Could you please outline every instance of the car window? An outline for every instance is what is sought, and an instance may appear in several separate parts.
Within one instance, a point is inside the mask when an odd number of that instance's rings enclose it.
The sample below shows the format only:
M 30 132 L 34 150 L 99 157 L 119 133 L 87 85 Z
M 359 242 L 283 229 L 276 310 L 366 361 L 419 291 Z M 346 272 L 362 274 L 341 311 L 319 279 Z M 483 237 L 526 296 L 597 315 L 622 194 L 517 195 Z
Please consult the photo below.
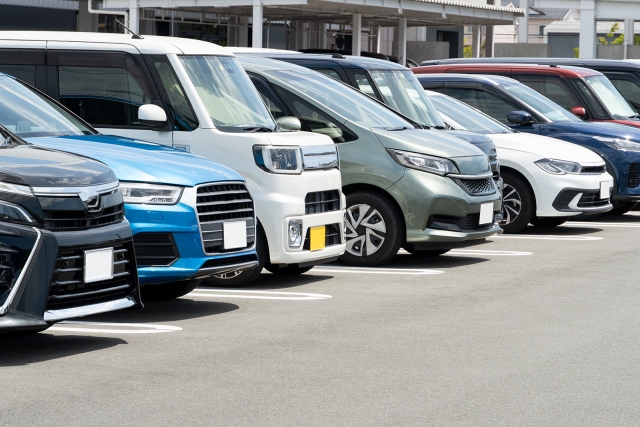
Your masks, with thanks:
M 624 97 L 631 105 L 637 113 L 640 113 L 640 85 L 633 81 L 612 75 L 606 75 L 609 79 L 616 88 Z
M 284 117 L 289 115 L 281 101 L 269 86 L 267 82 L 260 77 L 254 75 L 250 75 L 250 78 L 264 102 L 267 108 L 274 118 Z
M 564 84 L 556 77 L 545 77 L 531 78 L 526 76 L 518 77 L 519 81 L 547 97 L 568 110 L 573 107 L 581 105 L 571 95 Z
M 4 65 L 0 64 L 0 73 L 4 73 L 23 81 L 28 84 L 32 86 L 36 86 L 36 65 Z
M 606 112 L 599 101 L 593 93 L 586 83 L 581 80 L 575 80 L 576 86 L 589 105 L 594 114 L 594 118 L 601 119 L 611 119 L 610 115 Z
M 362 73 L 354 73 L 353 76 L 360 91 L 374 98 L 378 98 L 377 97 L 373 88 L 373 84 L 367 75 Z
M 324 74 L 337 80 L 343 81 L 342 80 L 339 74 L 335 70 L 331 69 L 324 69 L 314 68 L 314 70 Z
M 471 88 L 450 88 L 450 94 L 451 96 L 483 112 L 493 118 L 503 123 L 508 123 L 506 114 L 520 108 L 514 104 L 509 103 L 502 99 L 484 90 Z

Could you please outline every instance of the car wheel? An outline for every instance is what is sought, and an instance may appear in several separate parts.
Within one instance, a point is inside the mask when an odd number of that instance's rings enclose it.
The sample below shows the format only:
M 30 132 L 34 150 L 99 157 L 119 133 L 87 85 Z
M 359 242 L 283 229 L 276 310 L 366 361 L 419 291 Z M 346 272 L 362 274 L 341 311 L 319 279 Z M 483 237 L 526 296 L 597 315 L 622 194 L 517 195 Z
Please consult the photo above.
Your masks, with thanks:
M 527 182 L 519 176 L 505 171 L 502 175 L 504 181 L 503 200 L 503 219 L 499 224 L 506 234 L 512 234 L 522 231 L 530 222 L 534 215 L 534 210 L 535 202 L 534 195 Z
M 364 192 L 356 192 L 346 196 L 347 201 L 345 238 L 346 242 L 346 252 L 339 258 L 347 264 L 358 266 L 374 266 L 382 264 L 392 259 L 397 253 L 404 240 L 404 224 L 401 212 L 388 198 L 374 193 Z
M 269 258 L 269 251 L 268 244 L 265 233 L 260 226 L 257 227 L 258 233 L 256 245 L 256 250 L 258 257 L 258 266 L 250 270 L 234 271 L 223 273 L 205 278 L 203 283 L 205 286 L 216 287 L 235 287 L 246 286 L 258 278 Z
M 303 267 L 299 267 L 295 265 L 289 265 L 285 267 L 281 267 L 271 264 L 264 266 L 268 271 L 275 275 L 291 276 L 303 274 L 307 272 L 313 268 L 313 266 Z
M 614 203 L 614 208 L 604 214 L 608 215 L 623 215 L 630 211 L 631 210 L 636 206 L 636 202 L 623 202 L 616 205 Z
M 142 300 L 169 300 L 178 298 L 189 293 L 202 283 L 203 278 L 199 278 L 177 282 L 165 283 L 157 285 L 149 285 L 141 287 Z
M 402 248 L 411 254 L 411 255 L 423 257 L 433 257 L 442 255 L 450 251 L 452 249 L 432 250 L 418 250 L 408 246 L 406 246 Z
M 555 227 L 564 223 L 569 219 L 566 217 L 534 217 L 531 221 L 532 225 L 540 227 Z

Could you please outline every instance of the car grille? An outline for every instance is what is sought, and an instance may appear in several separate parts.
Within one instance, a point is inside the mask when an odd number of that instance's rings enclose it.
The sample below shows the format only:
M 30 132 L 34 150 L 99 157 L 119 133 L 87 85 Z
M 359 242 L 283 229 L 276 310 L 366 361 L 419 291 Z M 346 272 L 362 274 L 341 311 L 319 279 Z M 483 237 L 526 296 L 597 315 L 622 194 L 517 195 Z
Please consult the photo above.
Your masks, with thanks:
M 605 164 L 600 166 L 583 166 L 580 171 L 580 174 L 601 174 L 606 172 L 606 168 Z
M 325 247 L 341 244 L 340 228 L 339 224 L 335 223 L 336 224 L 330 224 L 325 226 Z M 307 231 L 304 242 L 303 247 L 304 250 L 310 250 L 310 231 L 308 228 Z
M 331 190 L 327 191 L 313 192 L 307 194 L 305 197 L 305 214 L 311 214 L 335 211 L 340 210 L 340 194 L 339 190 Z
M 133 238 L 137 267 L 160 266 L 169 266 L 179 259 L 180 255 L 172 233 L 137 233 Z
M 494 223 L 495 219 L 490 223 L 480 225 L 480 213 L 470 213 L 463 217 L 458 217 L 439 215 L 432 215 L 429 219 L 427 223 L 428 228 L 452 231 L 480 231 L 492 228 Z
M 640 177 L 639 177 L 637 169 L 636 164 L 632 164 L 630 167 L 629 173 L 628 186 L 630 188 L 634 188 L 638 187 L 639 184 L 640 186 Z
M 197 198 L 196 205 L 204 251 L 208 254 L 233 252 L 247 249 L 252 247 L 255 240 L 255 220 L 254 205 L 249 193 L 243 183 L 235 183 L 208 184 L 202 185 L 197 188 Z M 244 248 L 224 249 L 224 239 L 223 226 L 224 222 L 232 222 L 235 221 L 246 221 L 247 244 Z
M 201 269 L 211 268 L 218 267 L 225 267 L 231 265 L 249 262 L 258 261 L 257 255 L 253 254 L 249 255 L 233 256 L 231 257 L 219 258 L 207 260 L 201 267 Z
M 124 204 L 119 204 L 103 209 L 100 213 L 92 214 L 82 211 L 43 210 L 46 228 L 52 231 L 68 231 L 89 229 L 104 226 L 121 222 L 124 218 Z
M 456 182 L 469 194 L 475 196 L 487 195 L 494 194 L 496 191 L 493 178 L 487 178 L 485 179 L 472 180 L 464 179 L 456 179 Z
M 587 192 L 583 193 L 578 202 L 577 206 L 581 208 L 597 207 L 604 206 L 609 204 L 609 199 L 601 199 L 599 191 L 597 192 Z
M 609 203 L 609 199 L 600 199 L 600 194 L 599 190 L 584 190 L 566 189 L 559 193 L 552 205 L 556 210 L 561 211 L 573 210 L 568 206 L 574 198 L 580 193 L 583 193 L 577 204 L 578 208 L 583 208 L 604 206 Z
M 133 258 L 132 242 L 130 240 L 124 243 L 120 242 L 112 246 L 114 250 L 114 275 L 113 279 L 84 284 L 84 250 L 91 249 L 97 249 L 101 247 L 81 248 L 60 248 L 56 259 L 54 272 L 52 276 L 46 310 L 56 310 L 79 307 L 122 299 L 131 294 L 136 288 L 135 260 Z

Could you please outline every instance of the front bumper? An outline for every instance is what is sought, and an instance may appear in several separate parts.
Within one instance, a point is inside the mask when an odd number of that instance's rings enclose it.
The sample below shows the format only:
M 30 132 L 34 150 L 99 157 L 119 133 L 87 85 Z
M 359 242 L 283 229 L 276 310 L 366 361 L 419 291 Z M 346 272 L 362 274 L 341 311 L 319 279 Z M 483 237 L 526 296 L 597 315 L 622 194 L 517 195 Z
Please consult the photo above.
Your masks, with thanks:
M 501 193 L 498 189 L 492 194 L 484 196 L 472 196 L 463 191 L 452 179 L 411 169 L 407 169 L 403 177 L 388 189 L 399 204 L 403 212 L 407 230 L 406 243 L 415 246 L 420 249 L 448 249 L 460 246 L 464 241 L 466 246 L 475 241 L 480 241 L 494 235 L 501 234 L 502 231 L 494 217 L 500 214 L 501 206 Z M 493 223 L 468 229 L 445 230 L 430 227 L 435 220 L 446 219 L 453 223 L 480 213 L 481 205 L 487 203 L 493 204 L 494 219 Z
M 306 266 L 324 263 L 335 259 L 344 253 L 345 249 L 344 234 L 344 227 L 345 199 L 341 191 L 341 178 L 339 169 L 330 170 L 306 171 L 299 175 L 285 175 L 264 173 L 256 191 L 252 194 L 258 219 L 264 230 L 269 244 L 270 262 L 275 265 L 291 265 Z M 338 227 L 340 235 L 339 243 L 327 246 L 323 249 L 314 251 L 307 250 L 302 247 L 295 249 L 288 248 L 288 223 L 293 220 L 302 220 L 302 235 L 306 236 L 310 227 L 334 225 Z M 305 198 L 308 193 L 325 191 L 338 190 L 340 195 L 340 209 L 321 213 L 305 214 Z

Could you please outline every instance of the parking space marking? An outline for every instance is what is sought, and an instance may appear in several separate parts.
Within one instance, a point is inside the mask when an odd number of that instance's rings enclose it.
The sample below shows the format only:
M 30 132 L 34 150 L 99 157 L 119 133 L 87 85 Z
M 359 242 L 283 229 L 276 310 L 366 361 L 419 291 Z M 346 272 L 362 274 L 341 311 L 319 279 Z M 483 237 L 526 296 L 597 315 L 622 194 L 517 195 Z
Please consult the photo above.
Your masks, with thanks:
M 446 255 L 467 256 L 524 256 L 531 255 L 534 254 L 530 252 L 512 251 L 489 250 L 485 250 L 469 249 L 470 250 L 462 249 L 453 249 L 446 253 Z M 398 253 L 403 254 L 410 254 L 409 252 L 401 248 Z
M 325 294 L 306 293 L 298 292 L 263 291 L 241 289 L 222 289 L 196 288 L 194 291 L 186 296 L 198 297 L 219 298 L 263 299 L 264 300 L 289 300 L 296 301 L 329 299 L 333 297 Z
M 632 228 L 640 228 L 640 223 L 617 223 L 595 222 L 579 222 L 576 221 L 572 222 L 567 222 L 563 225 L 567 226 L 586 227 L 611 227 Z
M 490 236 L 493 238 L 518 239 L 546 240 L 574 241 L 590 241 L 603 240 L 603 237 L 583 236 L 573 236 L 551 235 L 521 235 L 511 234 L 509 235 Z
M 183 329 L 177 326 L 135 323 L 112 323 L 94 322 L 69 320 L 60 322 L 46 330 L 49 331 L 80 332 L 102 333 L 123 334 L 143 334 L 164 333 L 180 331 Z M 113 329 L 113 327 L 122 328 L 133 328 L 131 329 Z
M 385 274 L 408 275 L 428 275 L 443 274 L 443 271 L 426 269 L 413 269 L 391 268 L 346 267 L 340 266 L 331 266 L 329 267 L 315 267 L 309 272 L 331 273 L 329 272 L 338 273 L 374 274 Z

